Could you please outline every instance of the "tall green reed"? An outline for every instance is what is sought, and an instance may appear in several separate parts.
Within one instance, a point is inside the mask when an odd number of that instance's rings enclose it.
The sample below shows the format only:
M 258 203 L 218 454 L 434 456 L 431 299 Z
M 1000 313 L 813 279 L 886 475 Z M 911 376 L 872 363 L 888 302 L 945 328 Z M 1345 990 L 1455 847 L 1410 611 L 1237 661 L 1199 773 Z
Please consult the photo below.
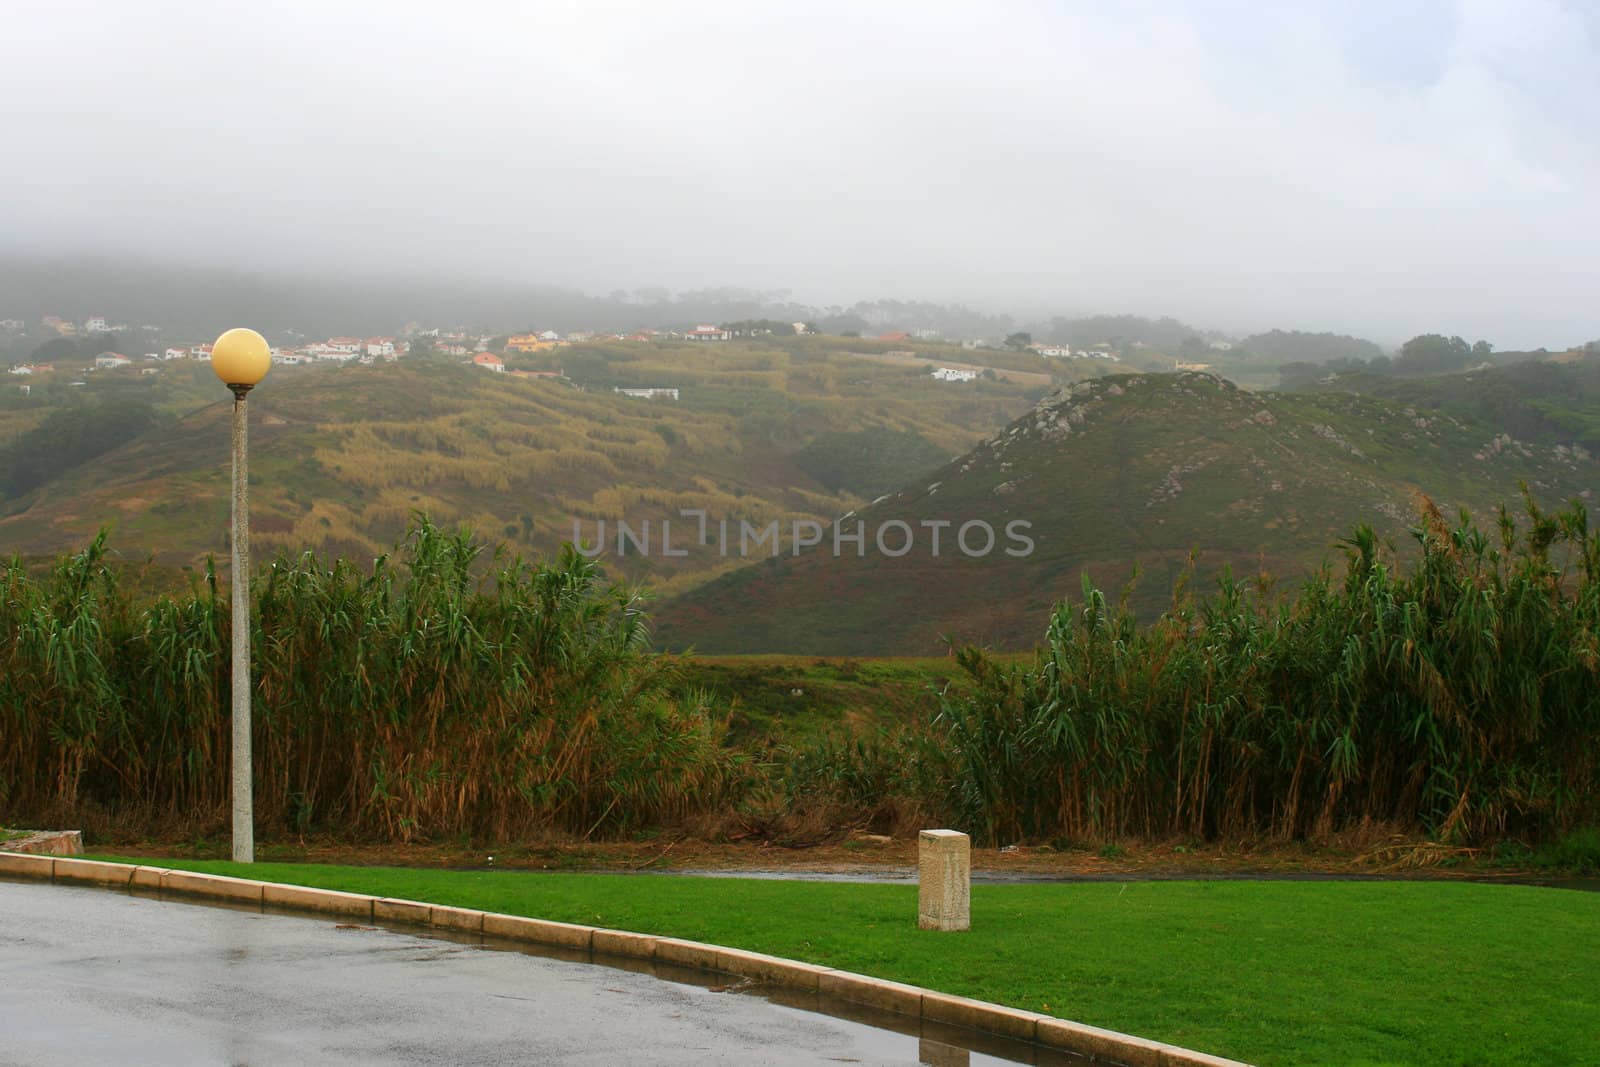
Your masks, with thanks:
M 253 583 L 256 808 L 262 827 L 294 830 L 323 827 L 393 840 L 449 834 L 505 839 L 542 830 L 605 835 L 685 817 L 720 802 L 735 765 L 721 745 L 723 725 L 705 701 L 671 697 L 671 662 L 646 655 L 648 631 L 637 593 L 604 583 L 597 564 L 570 550 L 547 564 L 489 558 L 468 532 L 446 533 L 422 519 L 397 549 L 364 569 L 342 559 L 326 565 L 311 554 L 273 559 Z M 139 819 L 221 823 L 228 805 L 228 605 L 212 567 L 188 594 L 134 606 L 105 562 L 103 537 L 37 582 L 13 559 L 0 575 L 0 814 L 74 811 L 85 805 Z
M 1502 508 L 1492 536 L 1463 516 L 1453 527 L 1428 503 L 1413 534 L 1420 552 L 1409 566 L 1384 558 L 1372 529 L 1361 526 L 1344 545 L 1346 564 L 1342 581 L 1320 572 L 1287 601 L 1225 575 L 1209 597 L 1181 588 L 1170 611 L 1145 628 L 1085 581 L 1082 599 L 1057 606 L 1034 664 L 1004 669 L 978 650 L 959 653 L 976 686 L 969 696 L 944 699 L 932 732 L 947 760 L 947 816 L 992 841 L 1063 837 L 1092 840 L 1131 835 L 1317 835 L 1361 824 L 1388 824 L 1465 840 L 1510 833 L 1555 831 L 1595 817 L 1600 808 L 1600 582 L 1600 539 L 1589 532 L 1582 503 L 1549 515 L 1530 503 L 1523 531 Z

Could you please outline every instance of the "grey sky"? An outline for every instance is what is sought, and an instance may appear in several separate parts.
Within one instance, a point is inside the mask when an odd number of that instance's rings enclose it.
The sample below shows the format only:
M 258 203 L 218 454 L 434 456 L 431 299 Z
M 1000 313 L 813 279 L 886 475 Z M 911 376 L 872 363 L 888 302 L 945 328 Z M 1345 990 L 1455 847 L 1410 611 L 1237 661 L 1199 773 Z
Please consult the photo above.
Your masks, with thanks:
M 1435 329 L 1516 345 L 1572 343 L 1600 336 L 1600 21 L 1593 7 L 1561 2 L 1163 3 L 704 3 L 503 3 L 8 2 L 0 10 L 0 245 L 123 251 L 188 262 L 522 278 L 600 291 L 649 285 L 784 287 L 816 303 L 883 297 L 959 300 L 1015 313 L 1137 311 L 1238 331 L 1273 326 L 1360 332 L 1388 341 Z

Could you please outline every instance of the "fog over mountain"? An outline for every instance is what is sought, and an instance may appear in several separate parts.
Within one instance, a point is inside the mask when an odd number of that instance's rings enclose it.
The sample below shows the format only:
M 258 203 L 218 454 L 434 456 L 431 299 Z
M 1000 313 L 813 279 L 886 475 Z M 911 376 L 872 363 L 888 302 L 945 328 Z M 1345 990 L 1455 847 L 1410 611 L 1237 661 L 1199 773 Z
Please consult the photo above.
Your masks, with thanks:
M 0 171 L 0 253 L 145 257 L 156 262 L 362 279 L 443 278 L 458 288 L 544 284 L 598 293 L 646 287 L 779 289 L 812 306 L 881 298 L 952 301 L 1018 316 L 1137 310 L 1245 333 L 1278 325 L 1353 333 L 1391 343 L 1430 329 L 1490 338 L 1504 348 L 1573 343 L 1600 334 L 1594 250 L 1600 227 L 1600 16 L 1593 5 L 1554 2 L 1204 4 L 886 3 L 566 4 L 120 3 L 114 1 L 8 5 L 0 38 L 0 126 L 10 163 Z

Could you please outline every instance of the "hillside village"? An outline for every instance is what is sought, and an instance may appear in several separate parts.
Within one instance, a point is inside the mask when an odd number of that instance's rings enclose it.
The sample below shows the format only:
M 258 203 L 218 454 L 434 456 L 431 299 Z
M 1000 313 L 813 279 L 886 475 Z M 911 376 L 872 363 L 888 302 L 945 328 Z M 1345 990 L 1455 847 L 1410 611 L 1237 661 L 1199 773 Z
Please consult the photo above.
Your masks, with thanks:
M 1036 389 L 1110 373 L 1204 373 L 1218 375 L 1250 390 L 1365 387 L 1371 375 L 1396 378 L 1504 366 L 1527 360 L 1576 360 L 1600 348 L 1596 343 L 1555 350 L 1496 352 L 1490 344 L 1437 334 L 1420 335 L 1391 350 L 1345 335 L 1274 330 L 1237 339 L 1167 318 L 1101 315 L 1036 323 L 1028 330 L 1012 330 L 1008 319 L 948 322 L 942 327 L 895 328 L 897 322 L 930 316 L 926 307 L 893 305 L 866 316 L 821 315 L 820 323 L 781 317 L 666 322 L 654 327 L 497 332 L 485 327 L 438 327 L 411 320 L 392 334 L 337 334 L 318 340 L 293 330 L 269 331 L 273 363 L 286 368 L 387 364 L 406 358 L 455 363 L 511 379 L 556 379 L 581 392 L 593 390 L 642 401 L 686 402 L 709 386 L 737 388 L 754 352 L 799 346 L 841 358 L 860 358 L 919 375 L 940 390 L 965 391 L 998 379 Z M 210 361 L 211 345 L 188 328 L 118 322 L 97 313 L 75 322 L 53 314 L 29 321 L 13 313 L 0 321 L 0 367 L 7 371 L 0 399 L 37 407 L 41 391 L 82 390 L 98 381 L 161 380 L 164 367 Z M 729 359 L 713 359 L 692 382 L 682 374 L 682 357 L 694 348 L 727 349 Z M 624 364 L 634 368 L 619 379 L 613 371 Z
M 527 378 L 564 378 L 561 370 L 508 369 L 505 356 L 550 353 L 575 344 L 674 342 L 722 343 L 773 333 L 772 328 L 745 323 L 720 325 L 704 323 L 678 330 L 639 329 L 627 333 L 577 330 L 563 334 L 550 330 L 501 335 L 461 329 L 423 328 L 413 322 L 396 336 L 332 336 L 323 340 L 272 346 L 272 362 L 279 366 L 391 362 L 419 352 L 452 358 L 486 371 Z M 209 342 L 165 344 L 136 356 L 107 348 L 88 361 L 83 371 L 115 371 L 133 368 L 142 375 L 158 374 L 160 364 L 180 360 L 210 362 L 212 346 Z M 125 339 L 145 340 L 162 336 L 162 326 L 112 323 L 103 315 L 91 315 L 80 323 L 49 314 L 40 318 L 38 334 L 63 338 L 90 339 L 101 337 L 126 346 Z M 1120 363 L 1121 357 L 1108 343 L 1075 348 L 1063 343 L 1031 341 L 1011 347 L 1051 359 L 1086 358 Z M 929 373 L 933 381 L 964 384 L 978 379 L 983 372 L 968 366 L 930 366 Z M 952 343 L 934 331 L 886 331 L 862 340 L 905 343 L 916 340 Z M 616 387 L 615 394 L 644 399 L 680 399 L 680 388 L 667 386 L 642 388 Z M 50 373 L 54 367 L 48 362 L 17 362 L 6 369 L 10 376 L 26 379 Z M 0 337 L 28 332 L 24 319 L 0 319 Z M 796 336 L 818 333 L 816 326 L 799 321 L 788 325 Z M 991 347 L 985 340 L 960 340 L 961 348 L 971 350 Z M 1205 370 L 1208 364 L 1179 361 L 1175 370 Z M 887 357 L 916 358 L 915 352 L 890 350 Z M 30 381 L 19 383 L 24 395 L 32 391 Z M 80 387 L 88 383 L 77 379 L 67 384 Z

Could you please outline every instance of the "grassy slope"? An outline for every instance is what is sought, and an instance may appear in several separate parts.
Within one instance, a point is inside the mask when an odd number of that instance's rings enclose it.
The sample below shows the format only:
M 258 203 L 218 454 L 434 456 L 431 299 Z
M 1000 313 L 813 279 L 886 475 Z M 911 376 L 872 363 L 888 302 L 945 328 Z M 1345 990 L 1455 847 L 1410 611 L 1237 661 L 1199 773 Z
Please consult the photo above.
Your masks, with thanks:
M 410 361 L 370 367 L 280 367 L 252 397 L 252 511 L 257 552 L 308 547 L 361 559 L 385 549 L 417 508 L 443 523 L 470 522 L 482 536 L 525 551 L 554 552 L 580 518 L 591 538 L 599 518 L 655 521 L 692 507 L 755 523 L 800 517 L 827 520 L 861 501 L 821 486 L 794 464 L 793 454 L 821 434 L 877 425 L 919 434 L 950 455 L 1025 409 L 1038 390 L 996 381 L 954 389 L 912 372 L 851 357 L 845 348 L 816 344 L 793 352 L 752 346 L 629 345 L 561 351 L 590 369 L 588 392 L 558 382 L 523 380 L 445 363 Z M 96 390 L 135 385 L 155 392 L 178 420 L 67 474 L 20 501 L 0 502 L 0 551 L 47 554 L 78 547 L 102 524 L 115 523 L 114 547 L 135 558 L 153 552 L 164 563 L 192 563 L 208 550 L 222 550 L 227 511 L 227 404 L 217 401 L 218 386 L 197 394 L 204 365 L 172 364 L 155 379 L 114 383 L 108 373 L 90 383 Z M 733 566 L 709 550 L 685 558 L 618 561 L 621 573 L 669 589 Z M 674 384 L 685 389 L 680 403 L 641 401 L 612 395 L 610 384 Z
M 821 552 L 757 563 L 661 606 L 658 622 L 665 644 L 718 653 L 782 651 L 831 655 L 925 654 L 939 650 L 941 634 L 1017 648 L 1034 643 L 1052 602 L 1077 594 L 1083 571 L 1114 593 L 1136 560 L 1145 572 L 1133 603 L 1145 614 L 1160 610 L 1194 549 L 1203 575 L 1229 564 L 1237 573 L 1291 576 L 1334 555 L 1334 542 L 1361 521 L 1402 540 L 1420 491 L 1448 510 L 1515 502 L 1520 478 L 1546 503 L 1559 503 L 1600 481 L 1592 461 L 1545 446 L 1493 449 L 1498 427 L 1478 417 L 1423 412 L 1389 399 L 1341 393 L 1251 394 L 1207 376 L 1118 376 L 1076 386 L 923 481 L 860 513 L 870 529 L 885 521 L 985 519 L 998 529 L 1013 518 L 1031 521 L 1037 545 L 1031 557 L 971 559 L 948 550 L 931 559 L 925 532 L 916 551 L 901 558 Z
M 678 689 L 709 692 L 718 706 L 731 708 L 729 742 L 741 746 L 801 741 L 841 725 L 859 733 L 928 719 L 937 711 L 936 691 L 967 683 L 952 657 L 911 657 L 856 660 L 790 656 L 684 657 L 678 668 Z
M 973 931 L 960 935 L 930 935 L 915 928 L 916 888 L 909 886 L 506 872 L 457 872 L 280 864 L 242 866 L 220 861 L 171 861 L 176 866 L 705 940 L 793 957 L 1023 1007 L 1264 1064 L 1391 1063 L 1588 1063 L 1600 1060 L 1600 986 L 1592 981 L 1595 946 L 1600 943 L 1600 895 L 1526 887 L 1431 883 L 1183 882 L 978 886 L 973 889 Z
M 1359 392 L 1392 399 L 1420 411 L 1449 410 L 1478 423 L 1493 426 L 1519 440 L 1549 445 L 1574 444 L 1600 452 L 1600 357 L 1563 355 L 1556 361 L 1531 360 L 1493 369 L 1415 379 L 1365 375 L 1342 375 L 1317 389 L 1329 392 Z
M 1081 571 L 1114 590 L 1137 559 L 1145 574 L 1135 600 L 1144 613 L 1159 610 L 1191 549 L 1201 549 L 1201 568 L 1269 569 L 1287 576 L 1332 554 L 1331 542 L 1361 520 L 1398 535 L 1410 519 L 1413 492 L 1481 509 L 1514 498 L 1521 477 L 1548 503 L 1591 486 L 1590 457 L 1554 452 L 1560 440 L 1583 440 L 1600 391 L 1600 369 L 1585 365 L 1530 364 L 1434 379 L 1343 383 L 1366 390 L 1250 395 L 1194 378 L 1126 378 L 1122 397 L 1108 398 L 1105 386 L 1061 403 L 1067 436 L 1047 441 L 1033 417 L 956 463 L 863 513 L 872 519 L 1029 518 L 1039 545 L 1031 560 L 828 559 L 816 554 L 746 567 L 705 547 L 682 559 L 611 559 L 613 570 L 680 598 L 658 606 L 665 644 L 711 652 L 799 652 L 840 655 L 939 654 L 943 635 L 1017 648 L 1033 644 L 1050 604 L 1077 591 Z M 568 363 L 590 392 L 447 365 L 281 368 L 254 397 L 252 492 L 257 553 L 308 546 L 361 559 L 385 550 L 414 508 L 446 523 L 464 521 L 518 551 L 551 552 L 581 518 L 590 537 L 600 519 L 660 520 L 690 506 L 737 521 L 828 520 L 863 501 L 815 482 L 795 461 L 796 453 L 822 436 L 878 426 L 914 434 L 955 454 L 1026 406 L 1030 391 L 1007 383 L 935 384 L 921 372 L 855 356 L 891 347 L 852 339 L 808 338 L 722 346 L 597 344 L 513 359 L 531 366 Z M 92 390 L 150 393 L 176 422 L 64 476 L 22 501 L 0 501 L 0 552 L 53 553 L 82 545 L 100 524 L 114 524 L 114 550 L 179 566 L 226 545 L 226 404 L 217 403 L 208 367 L 177 362 L 151 380 L 119 371 L 90 376 Z M 609 394 L 610 383 L 683 387 L 680 404 L 628 401 Z M 994 352 L 985 358 L 1070 376 L 1104 369 Z M 0 413 L 13 433 L 40 414 L 12 406 Z M 971 354 L 921 345 L 935 359 Z M 1507 427 L 1523 447 L 1495 442 Z

